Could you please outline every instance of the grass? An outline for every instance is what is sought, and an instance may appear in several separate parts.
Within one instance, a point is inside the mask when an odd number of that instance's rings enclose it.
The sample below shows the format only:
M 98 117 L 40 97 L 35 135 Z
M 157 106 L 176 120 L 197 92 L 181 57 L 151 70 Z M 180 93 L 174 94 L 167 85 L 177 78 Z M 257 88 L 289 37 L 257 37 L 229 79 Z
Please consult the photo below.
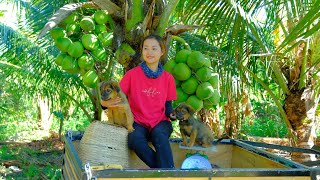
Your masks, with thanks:
M 30 142 L 2 142 L 0 145 L 0 179 L 49 179 L 53 180 L 57 179 L 61 179 L 61 171 L 63 155 L 63 143 L 59 139 L 55 133 L 54 135 L 49 137 L 45 137 L 41 140 L 34 140 Z

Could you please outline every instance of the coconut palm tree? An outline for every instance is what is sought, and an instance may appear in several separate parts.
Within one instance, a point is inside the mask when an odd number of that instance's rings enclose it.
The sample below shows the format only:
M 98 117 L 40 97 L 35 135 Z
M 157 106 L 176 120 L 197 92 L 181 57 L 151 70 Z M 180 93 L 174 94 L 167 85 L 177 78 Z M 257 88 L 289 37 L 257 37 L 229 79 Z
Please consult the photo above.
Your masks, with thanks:
M 225 67 L 224 72 L 227 84 L 222 85 L 228 93 L 228 109 L 235 111 L 236 107 L 229 108 L 242 92 L 239 88 L 237 97 L 231 87 L 236 88 L 235 85 L 244 84 L 254 87 L 251 82 L 259 82 L 267 91 L 278 106 L 283 118 L 286 123 L 292 137 L 297 137 L 298 146 L 312 146 L 315 139 L 315 110 L 317 106 L 319 97 L 319 85 L 316 83 L 319 78 L 319 53 L 318 49 L 319 39 L 319 35 L 318 31 L 320 26 L 319 19 L 320 14 L 317 9 L 320 3 L 320 0 L 300 1 L 235 1 L 231 0 L 225 1 L 211 1 L 197 0 L 193 1 L 183 1 L 182 8 L 178 9 L 184 23 L 202 25 L 206 25 L 206 28 L 200 33 L 226 53 L 228 58 L 224 60 Z M 262 79 L 263 77 L 255 73 L 256 64 L 264 64 L 266 76 L 273 79 Z M 271 81 L 277 84 L 280 91 L 279 95 L 274 94 L 269 87 Z M 240 77 L 237 82 L 233 81 L 235 77 Z M 236 86 L 241 88 L 244 86 Z

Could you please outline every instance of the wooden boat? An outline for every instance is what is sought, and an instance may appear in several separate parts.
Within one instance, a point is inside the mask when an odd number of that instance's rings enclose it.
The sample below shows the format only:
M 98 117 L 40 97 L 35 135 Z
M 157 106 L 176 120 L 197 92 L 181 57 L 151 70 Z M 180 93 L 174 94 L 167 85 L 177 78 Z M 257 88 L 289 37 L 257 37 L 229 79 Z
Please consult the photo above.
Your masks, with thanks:
M 260 179 L 271 180 L 299 180 L 316 179 L 320 177 L 320 169 L 310 167 L 279 156 L 264 150 L 265 147 L 290 151 L 302 151 L 305 153 L 313 153 L 319 155 L 320 151 L 309 149 L 302 149 L 277 145 L 230 139 L 225 139 L 216 145 L 212 149 L 190 148 L 180 146 L 181 139 L 172 139 L 170 140 L 174 158 L 176 169 L 149 169 L 144 164 L 133 152 L 129 152 L 129 167 L 125 168 L 113 165 L 105 165 L 90 167 L 90 164 L 81 161 L 78 153 L 79 141 L 67 134 L 63 138 L 65 143 L 64 160 L 62 173 L 63 179 L 112 179 L 116 180 L 129 179 L 141 179 L 141 178 L 153 180 L 163 179 L 180 180 L 209 180 L 214 179 L 227 180 L 231 179 L 240 180 L 256 180 Z M 210 161 L 211 167 L 200 167 L 199 164 Z M 199 157 L 199 154 L 206 158 L 206 162 L 193 157 Z M 192 163 L 186 166 L 186 162 Z

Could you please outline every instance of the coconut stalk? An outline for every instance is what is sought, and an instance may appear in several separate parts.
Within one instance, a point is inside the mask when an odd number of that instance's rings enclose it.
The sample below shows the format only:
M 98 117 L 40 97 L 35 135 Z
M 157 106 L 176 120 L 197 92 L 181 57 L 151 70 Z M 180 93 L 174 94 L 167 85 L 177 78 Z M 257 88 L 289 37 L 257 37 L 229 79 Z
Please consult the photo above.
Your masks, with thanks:
M 140 22 L 142 22 L 143 18 L 143 1 L 141 0 L 128 0 L 129 4 L 127 5 L 131 8 L 125 8 L 129 11 L 127 15 L 126 13 L 125 20 L 126 20 L 125 27 L 126 32 L 128 32 L 134 29 L 136 25 Z
M 100 85 L 99 81 L 98 84 L 95 88 L 96 103 L 95 101 L 98 113 L 98 118 L 97 120 L 101 121 L 102 109 L 100 102 L 101 104 L 101 96 L 100 87 L 99 83 Z
M 309 45 L 308 40 L 305 44 L 305 48 L 303 50 L 303 58 L 300 71 L 299 85 L 299 89 L 302 89 L 306 87 L 307 70 L 307 63 L 308 61 L 307 50 L 309 47 Z
M 175 9 L 179 1 L 180 0 L 170 0 L 167 5 L 166 8 L 166 9 L 161 15 L 160 19 L 159 24 L 155 32 L 155 34 L 157 34 L 161 36 L 163 36 L 163 35 L 165 31 L 165 30 L 168 26 L 169 19 L 172 13 Z
M 65 91 L 61 92 L 64 93 L 66 95 L 74 102 L 82 109 L 84 113 L 90 121 L 91 119 L 92 121 L 92 117 L 90 116 L 88 112 L 83 105 L 82 106 L 79 102 L 66 92 Z
M 185 48 L 185 49 L 190 50 L 191 50 L 191 48 L 189 44 L 182 38 L 178 36 L 172 36 L 172 39 L 177 41 L 183 44 Z

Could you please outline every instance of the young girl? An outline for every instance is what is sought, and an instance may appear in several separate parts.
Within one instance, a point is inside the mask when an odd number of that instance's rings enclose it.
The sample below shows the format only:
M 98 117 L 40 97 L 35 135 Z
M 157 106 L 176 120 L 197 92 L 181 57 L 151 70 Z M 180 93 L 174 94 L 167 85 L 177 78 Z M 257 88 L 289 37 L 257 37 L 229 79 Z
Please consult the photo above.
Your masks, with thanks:
M 163 70 L 160 60 L 165 53 L 165 46 L 160 36 L 154 35 L 149 35 L 142 41 L 142 54 L 143 62 L 138 66 L 128 71 L 124 76 L 120 82 L 121 89 L 128 98 L 131 110 L 134 116 L 135 121 L 133 127 L 136 129 L 128 135 L 128 147 L 133 150 L 141 160 L 145 162 L 150 168 L 174 168 L 172 152 L 169 141 L 169 138 L 173 130 L 170 119 L 175 119 L 173 114 L 172 101 L 176 99 L 176 93 L 175 82 L 173 76 L 167 72 Z M 105 101 L 101 102 L 102 106 L 107 107 L 116 106 L 118 102 L 117 100 L 113 101 Z M 151 141 L 154 147 L 155 151 L 148 145 L 148 141 Z

